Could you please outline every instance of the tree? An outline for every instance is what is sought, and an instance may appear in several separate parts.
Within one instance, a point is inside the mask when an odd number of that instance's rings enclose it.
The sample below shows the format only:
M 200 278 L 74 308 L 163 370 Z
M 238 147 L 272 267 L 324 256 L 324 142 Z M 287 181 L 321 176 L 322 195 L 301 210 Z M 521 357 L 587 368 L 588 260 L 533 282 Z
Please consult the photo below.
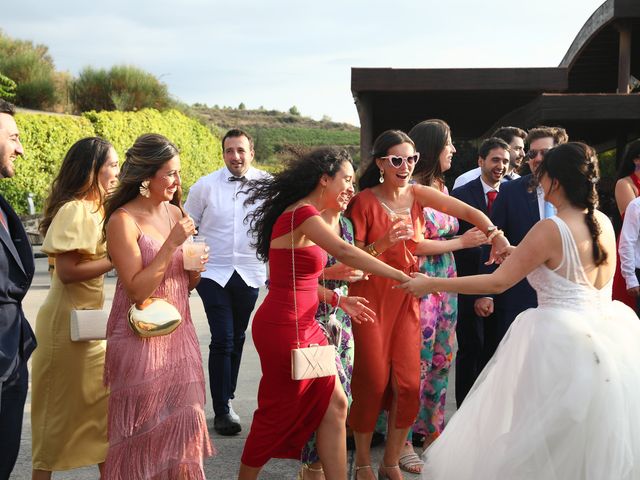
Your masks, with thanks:
M 153 75 L 134 66 L 122 65 L 113 67 L 109 70 L 86 67 L 72 84 L 71 91 L 71 98 L 78 112 L 94 110 L 99 111 L 108 110 L 135 111 L 144 108 L 154 108 L 160 110 L 169 108 L 171 101 L 166 84 L 162 83 Z
M 241 102 L 238 107 L 238 110 L 246 110 L 246 107 L 244 103 L 242 102 Z
M 289 113 L 292 115 L 296 116 L 300 116 L 300 112 L 296 106 L 294 105 L 289 109 Z
M 0 70 L 6 76 L 12 79 L 16 84 L 14 103 L 23 107 L 44 109 L 54 107 L 62 93 L 56 91 L 56 73 L 53 60 L 48 51 L 48 47 L 28 41 L 12 39 L 0 30 Z

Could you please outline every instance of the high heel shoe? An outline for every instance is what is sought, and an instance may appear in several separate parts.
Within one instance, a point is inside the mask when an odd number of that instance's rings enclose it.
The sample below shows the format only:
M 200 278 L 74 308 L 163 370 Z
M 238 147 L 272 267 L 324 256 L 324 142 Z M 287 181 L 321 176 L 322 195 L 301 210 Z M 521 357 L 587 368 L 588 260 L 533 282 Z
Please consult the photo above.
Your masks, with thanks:
M 372 474 L 373 473 L 373 469 L 372 469 L 371 465 L 367 465 L 357 466 L 356 464 L 354 471 L 354 480 L 358 480 L 358 472 L 361 470 L 367 469 L 372 470 Z
M 297 475 L 297 480 L 305 480 L 305 477 L 304 472 L 307 471 L 315 473 L 321 473 L 323 474 L 324 472 L 322 467 L 318 468 L 315 468 L 311 467 L 307 464 L 303 464 Z M 324 474 L 323 477 L 324 479 Z
M 398 469 L 400 472 L 400 468 L 398 464 L 389 466 L 382 464 L 379 466 L 378 473 L 378 480 L 391 480 L 391 478 L 388 473 L 389 468 L 390 469 Z

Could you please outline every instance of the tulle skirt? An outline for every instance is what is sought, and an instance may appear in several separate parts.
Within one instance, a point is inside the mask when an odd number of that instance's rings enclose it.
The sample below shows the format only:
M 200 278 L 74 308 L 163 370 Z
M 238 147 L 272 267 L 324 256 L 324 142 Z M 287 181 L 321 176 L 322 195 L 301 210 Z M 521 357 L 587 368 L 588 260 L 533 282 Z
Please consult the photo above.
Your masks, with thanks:
M 623 480 L 640 479 L 640 322 L 633 311 L 619 302 L 612 302 L 605 310 L 544 307 L 527 310 L 517 317 L 492 359 L 480 376 L 458 412 L 454 415 L 441 436 L 425 453 L 424 480 Z

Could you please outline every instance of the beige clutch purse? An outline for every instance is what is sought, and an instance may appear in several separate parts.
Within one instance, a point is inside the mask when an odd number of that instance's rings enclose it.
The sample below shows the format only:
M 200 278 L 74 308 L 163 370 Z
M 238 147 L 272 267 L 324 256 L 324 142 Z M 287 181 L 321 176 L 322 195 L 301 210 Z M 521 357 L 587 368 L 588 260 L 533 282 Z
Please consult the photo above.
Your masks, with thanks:
M 292 376 L 292 380 L 299 380 L 330 376 L 337 374 L 336 361 L 336 348 L 332 345 L 323 346 L 317 345 L 310 345 L 305 348 L 296 348 L 291 350 Z
M 336 348 L 332 345 L 327 345 L 323 346 L 316 344 L 311 344 L 306 347 L 300 347 L 297 301 L 295 279 L 295 261 L 293 231 L 295 208 L 291 216 L 291 240 L 292 262 L 293 284 L 293 292 L 297 347 L 291 350 L 291 375 L 293 380 L 300 380 L 337 375 L 336 360 Z
M 72 341 L 77 342 L 97 340 L 102 340 L 106 339 L 107 322 L 109 314 L 109 309 L 103 309 L 99 310 L 71 310 L 70 317 L 70 337 Z
M 174 331 L 180 324 L 182 320 L 180 312 L 171 304 L 163 299 L 153 297 L 148 299 L 139 307 L 134 303 L 128 311 L 128 319 L 130 327 L 136 334 L 143 338 L 167 335 Z

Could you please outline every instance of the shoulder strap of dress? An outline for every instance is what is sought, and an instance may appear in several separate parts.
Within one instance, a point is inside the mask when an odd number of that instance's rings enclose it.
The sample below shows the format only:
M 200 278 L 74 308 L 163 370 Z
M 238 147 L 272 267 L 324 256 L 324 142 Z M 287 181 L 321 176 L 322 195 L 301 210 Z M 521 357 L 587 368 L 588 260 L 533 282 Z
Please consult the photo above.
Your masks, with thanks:
M 120 206 L 119 210 L 121 210 L 131 217 L 132 220 L 138 229 L 141 235 L 144 233 L 139 225 L 136 221 L 134 216 L 124 208 Z
M 564 277 L 573 282 L 583 284 L 588 282 L 584 273 L 576 244 L 570 229 L 562 219 L 556 216 L 549 217 L 557 226 L 561 236 L 562 242 L 562 249 L 563 257 L 561 263 L 554 271 L 560 274 Z

